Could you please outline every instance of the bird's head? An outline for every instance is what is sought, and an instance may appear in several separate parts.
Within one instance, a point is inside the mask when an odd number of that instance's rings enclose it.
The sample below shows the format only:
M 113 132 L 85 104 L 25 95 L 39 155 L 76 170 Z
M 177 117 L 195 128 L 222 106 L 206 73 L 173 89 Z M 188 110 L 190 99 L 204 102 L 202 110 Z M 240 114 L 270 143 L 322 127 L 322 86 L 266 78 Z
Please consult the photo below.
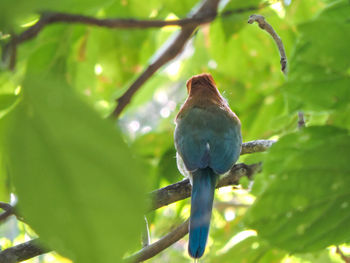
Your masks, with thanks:
M 196 75 L 192 77 L 188 80 L 186 84 L 187 88 L 188 94 L 190 94 L 200 89 L 210 89 L 214 91 L 217 91 L 216 85 L 212 76 L 210 75 L 212 74 L 204 73 L 202 74 Z

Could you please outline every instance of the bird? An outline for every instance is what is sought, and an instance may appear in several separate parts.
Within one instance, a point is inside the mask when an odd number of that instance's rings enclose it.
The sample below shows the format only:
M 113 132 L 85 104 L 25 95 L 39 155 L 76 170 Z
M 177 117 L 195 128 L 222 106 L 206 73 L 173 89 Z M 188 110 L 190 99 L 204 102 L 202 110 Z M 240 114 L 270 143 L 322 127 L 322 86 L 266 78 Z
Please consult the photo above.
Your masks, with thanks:
M 219 176 L 229 171 L 239 158 L 242 143 L 241 126 L 240 120 L 236 115 L 229 107 L 227 102 L 222 96 L 217 88 L 213 78 L 208 72 L 191 77 L 186 83 L 188 96 L 185 102 L 181 107 L 175 119 L 174 141 L 176 150 L 177 165 L 180 172 L 189 179 L 192 186 L 191 195 L 191 205 L 189 225 L 189 233 L 188 252 L 190 256 L 196 260 L 201 257 L 204 253 L 208 237 L 214 196 L 214 192 Z

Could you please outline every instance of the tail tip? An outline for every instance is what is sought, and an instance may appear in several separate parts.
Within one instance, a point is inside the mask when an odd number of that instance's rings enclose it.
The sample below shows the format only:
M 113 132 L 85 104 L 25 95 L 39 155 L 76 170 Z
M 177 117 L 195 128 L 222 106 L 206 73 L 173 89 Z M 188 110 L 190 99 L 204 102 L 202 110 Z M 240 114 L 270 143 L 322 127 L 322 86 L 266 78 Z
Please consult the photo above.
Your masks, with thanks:
M 188 247 L 188 252 L 191 257 L 195 259 L 202 257 L 203 253 L 204 255 L 205 247 L 201 247 L 199 246 L 195 248 L 191 247 L 190 243 Z

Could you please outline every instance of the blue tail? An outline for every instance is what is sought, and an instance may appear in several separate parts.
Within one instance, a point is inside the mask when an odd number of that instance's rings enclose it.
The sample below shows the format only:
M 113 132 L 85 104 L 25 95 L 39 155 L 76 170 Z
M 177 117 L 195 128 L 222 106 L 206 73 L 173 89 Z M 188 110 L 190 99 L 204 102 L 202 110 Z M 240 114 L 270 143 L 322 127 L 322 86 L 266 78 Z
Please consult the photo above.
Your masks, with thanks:
M 199 169 L 192 174 L 193 178 L 192 183 L 191 212 L 190 218 L 189 233 L 189 243 L 188 250 L 191 257 L 196 258 L 200 258 L 204 253 L 208 235 L 213 203 L 214 193 L 215 188 L 216 184 L 216 175 L 211 168 L 205 168 L 203 169 Z

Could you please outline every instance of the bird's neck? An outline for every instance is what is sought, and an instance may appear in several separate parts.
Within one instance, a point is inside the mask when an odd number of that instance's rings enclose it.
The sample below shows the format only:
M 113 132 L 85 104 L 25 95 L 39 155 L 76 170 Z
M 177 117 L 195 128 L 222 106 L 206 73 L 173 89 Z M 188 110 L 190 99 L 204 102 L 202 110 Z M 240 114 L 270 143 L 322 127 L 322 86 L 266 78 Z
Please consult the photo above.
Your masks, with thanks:
M 192 90 L 187 99 L 185 103 L 186 104 L 190 104 L 193 106 L 204 107 L 214 105 L 220 106 L 226 103 L 225 102 L 224 100 L 221 96 L 216 90 L 208 89 L 198 89 L 196 90 Z

